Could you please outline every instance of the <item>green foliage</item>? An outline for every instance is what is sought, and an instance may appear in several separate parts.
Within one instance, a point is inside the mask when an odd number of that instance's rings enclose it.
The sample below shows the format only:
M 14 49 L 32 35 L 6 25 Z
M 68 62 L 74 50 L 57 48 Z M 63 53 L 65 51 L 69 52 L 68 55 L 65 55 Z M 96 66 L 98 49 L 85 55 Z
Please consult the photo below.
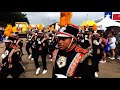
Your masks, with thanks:
M 5 28 L 7 24 L 11 24 L 13 27 L 15 24 L 15 22 L 27 22 L 29 25 L 29 21 L 27 17 L 25 16 L 27 15 L 20 12 L 0 12 L 0 24 L 1 26 L 5 26 Z

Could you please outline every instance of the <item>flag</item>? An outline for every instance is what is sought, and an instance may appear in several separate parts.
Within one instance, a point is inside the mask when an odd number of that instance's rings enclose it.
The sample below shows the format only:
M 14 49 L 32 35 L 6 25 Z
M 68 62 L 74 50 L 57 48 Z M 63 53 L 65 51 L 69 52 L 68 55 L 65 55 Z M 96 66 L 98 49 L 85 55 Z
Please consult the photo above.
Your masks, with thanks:
M 104 17 L 109 16 L 111 20 L 112 18 L 112 12 L 105 12 L 104 15 Z
M 120 21 L 120 14 L 113 14 L 113 20 Z

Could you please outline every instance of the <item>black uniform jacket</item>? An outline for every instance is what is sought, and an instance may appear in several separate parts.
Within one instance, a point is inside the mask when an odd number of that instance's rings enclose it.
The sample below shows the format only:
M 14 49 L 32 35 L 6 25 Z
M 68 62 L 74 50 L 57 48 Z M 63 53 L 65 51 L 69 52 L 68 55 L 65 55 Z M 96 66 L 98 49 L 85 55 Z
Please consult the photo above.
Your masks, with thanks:
M 93 78 L 94 76 L 92 68 L 93 70 L 93 68 L 91 64 L 89 64 L 89 60 L 93 59 L 92 58 L 92 56 L 90 56 L 90 53 L 92 53 L 87 50 L 77 46 L 75 43 L 70 49 L 66 51 L 62 51 L 58 50 L 58 52 L 55 52 L 54 50 L 53 54 L 54 58 L 55 57 L 54 59 L 53 57 L 54 64 L 55 62 L 54 66 L 53 71 L 53 78 L 56 78 L 55 74 L 62 74 L 68 77 L 73 77 L 88 78 Z M 77 54 L 79 57 L 77 57 L 81 59 L 77 60 L 79 59 L 74 59 Z M 73 64 L 74 61 L 78 61 L 78 64 L 76 63 Z M 60 62 L 60 59 L 63 61 L 65 62 Z M 56 53 L 56 57 L 54 55 L 55 55 L 54 53 Z M 64 63 L 63 65 L 60 63 Z M 72 66 L 71 68 L 68 66 Z M 71 72 L 72 74 L 69 73 Z M 61 58 L 62 56 L 62 60 Z M 72 73 L 71 71 L 72 69 Z M 54 60 L 55 59 L 55 61 Z

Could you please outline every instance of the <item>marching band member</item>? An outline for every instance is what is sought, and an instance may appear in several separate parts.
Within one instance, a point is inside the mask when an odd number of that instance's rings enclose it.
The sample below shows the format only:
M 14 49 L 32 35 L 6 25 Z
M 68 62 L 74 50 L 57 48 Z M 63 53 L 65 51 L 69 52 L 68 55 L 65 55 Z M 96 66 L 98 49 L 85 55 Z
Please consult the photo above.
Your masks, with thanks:
M 26 43 L 26 48 L 25 48 L 27 52 L 28 56 L 28 59 L 31 59 L 32 55 L 29 49 L 31 48 L 32 44 L 31 40 L 33 35 L 32 32 L 33 31 L 29 31 L 27 34 Z
M 58 32 L 57 37 L 58 35 L 58 43 L 59 49 L 54 51 L 53 54 L 53 62 L 55 62 L 54 70 L 53 75 L 54 78 L 55 76 L 55 75 L 59 77 L 59 73 L 61 76 L 61 74 L 67 77 L 72 77 L 89 78 L 93 78 L 94 76 L 93 72 L 91 71 L 90 71 L 88 63 L 91 62 L 91 57 L 89 56 L 92 51 L 90 50 L 84 49 L 78 46 L 76 43 L 77 38 L 76 38 L 78 31 L 78 30 L 77 26 L 73 25 L 70 25 L 66 26 L 66 27 L 62 29 L 62 28 L 59 30 L 64 30 L 64 32 Z
M 61 28 L 60 27 L 58 34 L 57 32 L 58 42 L 58 46 L 59 48 L 54 51 L 53 54 L 53 78 L 66 78 L 70 77 L 77 78 L 94 78 L 94 73 L 92 69 L 94 67 L 89 68 L 90 65 L 92 65 L 91 59 L 93 58 L 90 55 L 91 52 L 92 54 L 92 50 L 90 50 L 84 49 L 78 46 L 76 42 L 77 42 L 77 38 L 78 30 L 79 30 L 77 26 L 72 24 L 71 23 L 67 21 L 65 25 L 64 24 L 64 23 L 60 24 Z M 71 18 L 71 13 L 67 12 L 63 13 L 62 12 L 63 16 L 66 15 L 68 19 L 66 20 L 69 20 L 69 16 L 68 18 L 67 13 Z M 64 17 L 63 19 L 61 19 L 59 20 L 64 20 L 65 23 Z
M 94 31 L 92 41 L 93 55 L 93 57 L 94 61 L 93 59 L 94 63 L 95 77 L 98 77 L 99 67 L 99 62 L 101 59 L 102 50 L 101 52 L 102 48 L 101 50 L 102 47 L 102 44 L 101 44 L 103 40 L 100 38 L 99 39 L 99 35 L 96 31 L 95 33 Z
M 35 38 L 32 46 L 33 50 L 32 48 L 33 51 L 31 52 L 33 53 L 32 57 L 34 58 L 34 62 L 36 67 L 36 75 L 38 75 L 40 71 L 40 66 L 38 61 L 39 55 L 41 55 L 43 66 L 43 70 L 42 74 L 43 74 L 47 73 L 46 60 L 47 50 L 47 46 L 46 48 L 47 44 L 47 43 L 46 39 L 48 38 L 44 37 L 44 33 L 40 30 L 39 29 L 38 34 Z
M 14 44 L 13 44 L 11 40 L 7 39 L 8 40 L 4 40 L 5 44 L 5 48 L 4 52 L 1 57 L 2 57 L 2 65 L 1 66 L 2 68 L 0 72 L 0 78 L 8 78 L 6 77 L 10 74 L 13 78 L 19 78 L 20 75 L 24 72 L 24 68 L 20 60 L 22 52 L 21 54 L 21 52 L 19 48 Z

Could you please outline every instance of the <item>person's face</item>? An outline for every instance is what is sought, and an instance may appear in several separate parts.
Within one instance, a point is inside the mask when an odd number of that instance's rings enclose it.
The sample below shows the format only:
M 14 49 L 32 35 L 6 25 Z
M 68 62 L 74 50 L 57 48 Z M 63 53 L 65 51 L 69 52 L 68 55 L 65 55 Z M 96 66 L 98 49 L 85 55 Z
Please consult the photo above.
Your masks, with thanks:
M 93 35 L 94 39 L 98 39 L 99 36 L 97 35 Z
M 43 33 L 39 33 L 38 35 L 39 37 L 43 37 Z
M 89 31 L 85 31 L 86 34 L 89 34 Z
M 58 46 L 60 50 L 64 50 L 68 48 L 68 47 L 71 42 L 71 38 L 69 37 L 58 37 Z
M 13 36 L 13 38 L 18 39 L 20 38 L 17 36 Z

